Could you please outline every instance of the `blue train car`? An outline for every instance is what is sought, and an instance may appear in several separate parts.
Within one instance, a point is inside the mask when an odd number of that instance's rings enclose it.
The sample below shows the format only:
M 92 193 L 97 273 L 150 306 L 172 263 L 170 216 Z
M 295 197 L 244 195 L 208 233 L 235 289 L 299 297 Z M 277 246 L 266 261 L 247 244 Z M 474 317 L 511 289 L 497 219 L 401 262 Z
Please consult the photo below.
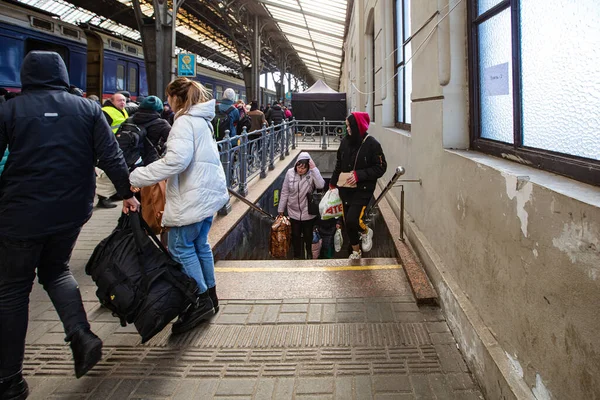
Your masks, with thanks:
M 88 95 L 96 95 L 102 99 L 108 98 L 117 91 L 128 90 L 134 100 L 139 96 L 148 96 L 146 71 L 142 44 L 110 35 L 99 29 L 84 25 L 80 27 L 63 22 L 54 15 L 29 6 L 3 3 L 0 9 L 0 86 L 13 91 L 20 91 L 21 86 L 19 74 L 23 59 L 28 52 L 34 50 L 47 50 L 59 53 L 67 65 L 71 84 L 80 88 Z M 220 73 L 198 65 L 196 79 L 209 89 L 217 102 L 221 99 L 225 89 L 232 88 L 236 93 L 236 100 L 240 99 L 246 102 L 253 99 L 247 99 L 245 84 L 243 80 Z M 261 88 L 262 101 L 271 103 L 275 93 Z
M 86 88 L 86 71 L 87 41 L 82 29 L 76 26 L 59 21 L 47 14 L 3 3 L 0 12 L 0 86 L 12 91 L 20 91 L 21 85 L 19 74 L 23 59 L 29 51 L 37 50 L 56 51 L 63 59 L 67 67 L 71 84 L 75 85 L 80 88 Z
M 138 44 L 104 34 L 94 30 L 86 29 L 87 41 L 87 93 L 97 95 L 102 98 L 108 98 L 117 91 L 128 90 L 134 100 L 140 95 L 148 96 L 148 89 L 142 47 Z

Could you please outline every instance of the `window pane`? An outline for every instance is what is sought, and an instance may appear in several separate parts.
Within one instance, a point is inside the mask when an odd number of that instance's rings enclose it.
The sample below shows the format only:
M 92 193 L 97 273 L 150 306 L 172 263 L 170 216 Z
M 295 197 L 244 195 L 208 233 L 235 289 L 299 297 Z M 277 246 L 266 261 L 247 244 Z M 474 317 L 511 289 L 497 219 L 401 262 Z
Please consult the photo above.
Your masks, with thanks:
M 396 70 L 397 74 L 396 78 L 397 84 L 396 92 L 397 96 L 396 95 L 397 100 L 396 121 L 403 122 L 404 115 L 403 114 L 404 106 L 403 95 L 404 83 L 403 85 L 404 73 L 404 69 L 401 67 Z
M 523 123 L 524 145 L 593 159 L 600 160 L 600 82 L 600 3 L 596 0 L 579 0 L 575 2 L 565 2 L 561 0 L 529 0 L 521 2 Z
M 404 36 L 403 40 L 405 41 L 407 38 L 411 36 L 411 20 L 410 16 L 411 4 L 411 0 L 403 0 L 404 6 L 404 21 L 403 19 L 404 27 Z
M 505 0 L 478 0 L 478 15 L 480 15 L 487 11 L 493 7 Z M 527 1 L 529 0 L 524 0 Z
M 404 77 L 405 75 L 404 84 L 404 94 L 405 120 L 401 122 L 404 122 L 410 125 L 411 121 L 411 105 L 412 83 L 412 66 L 413 64 L 411 59 L 405 66 Z M 405 47 L 405 59 L 408 60 L 410 59 L 412 52 L 411 40 Z
M 136 68 L 132 67 L 131 67 L 129 71 L 129 92 L 132 94 L 137 93 L 137 72 Z
M 511 17 L 510 8 L 480 24 L 478 28 L 479 42 L 479 85 L 481 137 L 513 144 L 513 105 L 512 72 Z
M 117 65 L 116 78 L 117 78 L 116 83 L 116 89 L 119 90 L 123 90 L 125 89 L 124 85 L 125 71 L 125 67 L 122 65 Z
M 402 14 L 403 6 L 403 0 L 396 0 L 396 18 L 395 22 L 396 32 L 396 47 L 397 45 L 396 54 L 396 65 L 403 61 L 402 60 L 403 55 L 401 50 L 402 48 L 403 40 Z

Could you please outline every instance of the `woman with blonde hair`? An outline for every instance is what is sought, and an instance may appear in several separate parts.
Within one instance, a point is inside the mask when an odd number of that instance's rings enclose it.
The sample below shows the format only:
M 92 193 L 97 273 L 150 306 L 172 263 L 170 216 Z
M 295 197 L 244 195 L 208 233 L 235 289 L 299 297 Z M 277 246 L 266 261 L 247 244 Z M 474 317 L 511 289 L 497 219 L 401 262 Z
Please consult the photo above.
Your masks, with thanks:
M 229 199 L 224 172 L 219 156 L 216 143 L 213 139 L 211 121 L 215 114 L 215 100 L 210 100 L 209 92 L 198 82 L 183 78 L 177 78 L 169 84 L 166 90 L 169 104 L 175 113 L 174 122 L 166 143 L 167 151 L 164 157 L 145 167 L 139 167 L 130 174 L 130 182 L 134 191 L 167 179 L 166 204 L 161 224 L 169 228 L 168 237 L 169 249 L 174 259 L 182 264 L 185 272 L 197 281 L 199 289 L 198 301 L 187 309 L 172 326 L 173 333 L 182 333 L 195 327 L 218 311 L 213 255 L 208 240 L 208 234 L 214 215 Z

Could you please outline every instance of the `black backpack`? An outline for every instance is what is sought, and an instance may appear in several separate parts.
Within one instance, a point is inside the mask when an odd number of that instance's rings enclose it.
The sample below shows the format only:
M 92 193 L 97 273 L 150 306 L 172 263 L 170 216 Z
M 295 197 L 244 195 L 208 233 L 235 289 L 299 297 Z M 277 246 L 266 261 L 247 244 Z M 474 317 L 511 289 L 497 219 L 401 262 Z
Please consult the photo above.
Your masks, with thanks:
M 246 114 L 244 114 L 244 116 L 240 118 L 240 119 L 236 127 L 236 133 L 240 136 L 243 132 L 243 128 L 246 127 L 246 132 L 249 133 L 251 128 L 252 122 L 250 117 Z
M 144 151 L 150 151 L 157 152 L 150 157 L 155 160 L 159 157 L 158 151 L 151 144 L 147 138 L 147 128 L 158 121 L 154 120 L 148 123 L 136 125 L 131 118 L 129 118 L 121 124 L 115 135 L 118 143 L 123 153 L 124 158 L 130 170 L 134 167 L 137 161 L 144 155 Z
M 172 259 L 167 250 L 152 232 L 139 213 L 132 211 L 129 215 L 123 214 L 113 232 L 98 244 L 86 266 L 86 273 L 91 276 L 98 288 L 96 294 L 101 303 L 119 318 L 122 326 L 132 322 L 142 337 L 142 343 L 146 342 L 159 332 L 172 320 L 183 312 L 188 306 L 197 301 L 198 289 L 196 281 L 185 274 L 181 265 Z
M 223 139 L 225 136 L 225 131 L 230 130 L 233 125 L 232 121 L 231 112 L 236 108 L 232 105 L 225 111 L 221 111 L 219 105 L 216 105 L 215 113 L 215 117 L 213 118 L 212 123 L 214 130 L 215 137 L 217 141 Z M 230 132 L 230 136 L 233 134 Z

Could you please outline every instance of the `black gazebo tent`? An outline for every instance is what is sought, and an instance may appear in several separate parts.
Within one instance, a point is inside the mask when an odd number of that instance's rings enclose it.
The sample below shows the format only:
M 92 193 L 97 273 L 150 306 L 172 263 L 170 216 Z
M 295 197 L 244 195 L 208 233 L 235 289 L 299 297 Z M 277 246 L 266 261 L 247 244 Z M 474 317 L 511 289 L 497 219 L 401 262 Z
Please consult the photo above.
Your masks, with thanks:
M 296 120 L 321 120 L 324 118 L 331 121 L 341 121 L 345 120 L 347 111 L 346 108 L 346 94 L 337 92 L 331 88 L 320 79 L 315 84 L 305 91 L 301 93 L 292 93 L 292 109 L 293 115 Z

